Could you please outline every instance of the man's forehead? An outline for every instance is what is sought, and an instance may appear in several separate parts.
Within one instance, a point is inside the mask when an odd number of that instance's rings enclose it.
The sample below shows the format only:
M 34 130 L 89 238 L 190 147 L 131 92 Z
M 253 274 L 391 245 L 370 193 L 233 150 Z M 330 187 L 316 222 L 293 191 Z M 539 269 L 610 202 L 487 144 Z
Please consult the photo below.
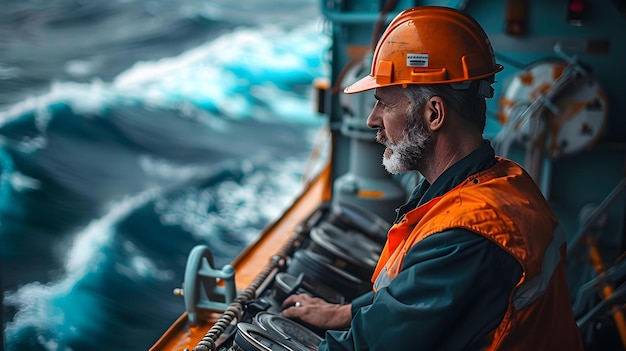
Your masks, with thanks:
M 403 88 L 399 86 L 389 86 L 385 87 L 376 88 L 375 93 L 376 98 L 380 100 L 391 101 L 397 101 L 407 98 L 403 92 Z

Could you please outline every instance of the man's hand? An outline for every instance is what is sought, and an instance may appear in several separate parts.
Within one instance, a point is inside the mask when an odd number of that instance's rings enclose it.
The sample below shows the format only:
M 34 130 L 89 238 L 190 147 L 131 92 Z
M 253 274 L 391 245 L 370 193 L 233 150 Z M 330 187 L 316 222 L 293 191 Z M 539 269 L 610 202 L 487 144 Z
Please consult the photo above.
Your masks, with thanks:
M 320 298 L 312 297 L 306 294 L 292 295 L 285 299 L 282 305 L 283 309 L 282 316 L 289 318 L 298 318 L 304 322 L 321 329 L 343 329 L 350 326 L 351 318 L 351 304 L 344 305 L 329 303 Z

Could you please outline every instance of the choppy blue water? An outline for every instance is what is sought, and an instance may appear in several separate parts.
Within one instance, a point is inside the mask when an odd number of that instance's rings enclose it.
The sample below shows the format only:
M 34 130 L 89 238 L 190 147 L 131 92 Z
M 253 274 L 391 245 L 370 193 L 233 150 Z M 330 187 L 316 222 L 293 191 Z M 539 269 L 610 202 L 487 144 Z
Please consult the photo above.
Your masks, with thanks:
M 309 87 L 314 78 L 326 75 L 325 56 L 330 42 L 322 29 L 317 0 L 178 0 L 3 0 L 0 9 L 0 212 L 1 277 L 3 290 L 3 325 L 6 350 L 146 350 L 184 310 L 183 300 L 171 292 L 182 283 L 187 254 L 195 244 L 207 244 L 213 248 L 217 265 L 228 263 L 264 226 L 277 217 L 301 189 L 300 178 L 324 120 L 313 112 Z

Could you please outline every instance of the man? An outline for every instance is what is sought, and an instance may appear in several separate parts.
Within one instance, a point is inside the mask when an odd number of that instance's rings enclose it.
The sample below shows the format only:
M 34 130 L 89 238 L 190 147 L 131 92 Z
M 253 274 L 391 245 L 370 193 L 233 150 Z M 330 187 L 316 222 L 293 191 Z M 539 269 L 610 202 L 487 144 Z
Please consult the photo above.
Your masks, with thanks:
M 508 160 L 496 157 L 492 148 L 483 138 L 486 110 L 485 99 L 493 96 L 491 85 L 502 67 L 496 63 L 488 38 L 476 21 L 459 11 L 440 7 L 418 7 L 399 14 L 390 24 L 381 38 L 374 54 L 371 74 L 345 89 L 348 94 L 374 89 L 377 102 L 366 122 L 369 127 L 378 129 L 377 141 L 386 145 L 382 163 L 390 173 L 418 170 L 425 178 L 398 212 L 373 277 L 374 291 L 357 298 L 347 305 L 334 305 L 306 295 L 293 295 L 285 300 L 283 315 L 329 330 L 320 350 L 582 350 L 581 338 L 572 314 L 564 271 L 565 243 L 557 228 L 557 221 L 536 185 L 520 166 Z

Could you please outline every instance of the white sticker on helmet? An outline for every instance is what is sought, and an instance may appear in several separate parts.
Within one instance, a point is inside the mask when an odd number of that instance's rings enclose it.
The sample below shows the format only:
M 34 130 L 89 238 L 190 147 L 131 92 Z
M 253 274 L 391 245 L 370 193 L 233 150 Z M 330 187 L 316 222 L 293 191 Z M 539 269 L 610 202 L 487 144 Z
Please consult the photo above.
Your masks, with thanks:
M 406 66 L 409 67 L 428 67 L 428 63 L 429 55 L 427 54 L 407 54 L 406 62 Z

